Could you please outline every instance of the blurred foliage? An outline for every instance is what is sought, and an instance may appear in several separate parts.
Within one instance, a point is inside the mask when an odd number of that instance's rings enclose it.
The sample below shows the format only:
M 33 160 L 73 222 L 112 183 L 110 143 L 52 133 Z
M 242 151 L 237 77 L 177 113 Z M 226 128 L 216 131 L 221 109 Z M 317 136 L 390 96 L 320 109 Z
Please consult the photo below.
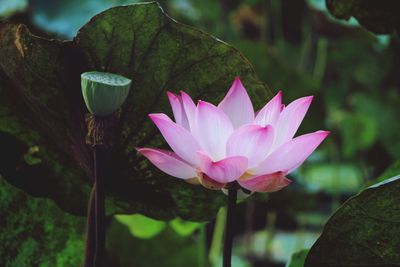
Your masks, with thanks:
M 28 5 L 28 0 L 0 0 L 0 18 L 3 17 L 7 18 L 19 12 L 24 12 L 26 9 Z
M 304 178 L 302 181 L 307 188 L 312 191 L 322 191 L 326 192 L 330 194 L 352 194 L 357 193 L 363 182 L 361 178 L 362 174 L 360 170 L 356 167 L 352 165 L 318 164 L 320 165 L 315 164 L 311 166 L 304 171 Z
M 305 260 L 307 255 L 309 251 L 307 248 L 306 250 L 302 250 L 297 252 L 293 254 L 290 260 L 286 265 L 286 267 L 303 267 L 304 265 Z
M 34 0 L 28 0 L 33 13 L 32 20 L 35 25 L 48 32 L 56 34 L 61 37 L 70 39 L 74 37 L 77 31 L 95 15 L 111 7 L 119 5 L 123 5 L 144 1 L 130 0 L 80 0 L 58 1 Z
M 0 225 L 0 266 L 9 267 L 38 266 L 42 267 L 59 266 L 81 266 L 83 259 L 85 223 L 85 218 L 76 217 L 62 211 L 50 200 L 35 198 L 16 188 L 7 183 L 1 176 L 0 178 L 0 212 L 1 216 Z
M 351 17 L 346 20 L 339 19 L 334 17 L 329 11 L 326 5 L 326 0 L 306 0 L 307 4 L 312 8 L 320 11 L 324 13 L 328 20 L 333 21 L 336 23 L 341 24 L 348 26 L 358 26 L 359 24 L 355 18 Z
M 183 220 L 179 218 L 177 218 L 169 222 L 169 225 L 178 235 L 183 236 L 188 236 L 201 227 L 201 224 L 196 222 L 186 221 Z
M 153 219 L 147 217 L 139 214 L 135 214 L 131 215 L 115 215 L 115 219 L 122 224 L 128 227 L 129 230 L 132 235 L 139 238 L 148 239 L 153 237 L 162 232 L 166 226 L 166 224 L 164 221 L 160 221 Z
M 398 33 L 400 30 L 400 16 L 399 10 L 400 4 L 398 1 L 388 0 L 374 1 L 376 0 L 326 0 L 328 8 L 333 15 L 341 19 L 348 19 L 352 16 L 356 18 L 360 23 L 362 25 L 368 29 L 378 34 L 389 33 L 396 30 Z
M 325 226 L 322 235 L 313 246 L 308 254 L 305 266 L 315 267 L 320 266 L 368 266 L 373 265 L 378 266 L 390 266 L 400 264 L 400 256 L 398 252 L 400 249 L 400 240 L 397 234 L 400 230 L 400 196 L 399 192 L 400 188 L 400 175 L 398 175 L 380 183 L 369 187 L 350 199 L 334 213 Z M 400 169 L 395 165 L 396 170 L 397 174 L 400 174 Z
M 165 229 L 167 225 L 176 232 L 179 236 L 189 236 L 201 226 L 201 224 L 196 222 L 187 221 L 177 218 L 168 222 L 152 219 L 148 217 L 138 214 L 131 215 L 115 215 L 115 219 L 122 224 L 128 227 L 131 234 L 136 237 L 146 239 L 152 238 L 161 233 Z
M 253 253 L 254 256 L 261 259 L 266 257 L 266 262 L 287 262 L 293 255 L 293 253 L 304 250 L 308 248 L 314 243 L 318 236 L 318 233 L 310 231 L 293 231 L 293 232 L 277 230 L 266 232 L 268 231 L 260 231 L 255 233 L 252 239 L 253 243 L 251 244 Z
M 113 221 L 109 229 L 107 237 L 107 250 L 109 257 L 106 266 L 120 267 L 127 266 L 154 267 L 155 264 L 164 267 L 191 266 L 197 266 L 198 256 L 197 258 L 198 247 L 197 240 L 192 238 L 183 237 L 174 232 L 171 228 L 167 228 L 158 235 L 150 239 L 145 240 L 137 238 L 129 234 L 128 229 L 116 221 Z

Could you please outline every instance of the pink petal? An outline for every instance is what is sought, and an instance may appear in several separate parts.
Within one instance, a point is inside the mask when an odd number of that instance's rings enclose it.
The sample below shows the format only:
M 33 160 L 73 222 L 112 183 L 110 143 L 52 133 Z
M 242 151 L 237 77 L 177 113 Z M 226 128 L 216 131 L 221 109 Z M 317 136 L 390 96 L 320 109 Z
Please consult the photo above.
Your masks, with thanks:
M 327 131 L 318 131 L 316 132 L 307 134 L 297 137 L 286 143 L 273 152 L 255 168 L 249 171 L 255 175 L 260 175 L 270 173 L 280 172 L 288 173 L 290 172 L 302 164 L 307 158 L 319 145 L 328 135 L 330 133 Z
M 280 114 L 282 109 L 282 93 L 283 92 L 279 91 L 274 98 L 271 99 L 257 114 L 255 118 L 255 123 L 260 124 L 258 125 L 264 126 L 269 124 L 271 125 L 275 125 L 278 120 Z
M 162 171 L 172 176 L 179 178 L 185 179 L 189 179 L 197 176 L 195 168 L 186 163 L 175 154 L 174 152 L 165 150 L 158 149 L 144 148 L 137 148 L 138 152 L 145 156 L 147 158 L 158 168 Z
M 207 152 L 214 160 L 218 160 L 224 158 L 226 154 L 226 144 L 229 137 L 233 131 L 233 127 L 228 117 L 222 110 L 215 106 L 207 102 L 199 101 L 196 111 L 194 127 L 193 126 L 192 132 L 196 139 L 199 143 L 203 151 Z
M 182 126 L 190 131 L 188 119 L 186 115 L 186 113 L 184 109 L 181 96 L 173 94 L 174 93 L 168 92 L 167 91 L 167 95 L 172 108 L 173 113 L 175 120 L 177 124 Z
M 284 173 L 280 172 L 265 175 L 257 176 L 251 178 L 241 179 L 238 180 L 238 183 L 244 188 L 254 192 L 274 192 L 279 190 L 285 187 L 291 183 L 292 181 L 286 178 Z
M 249 168 L 255 167 L 259 163 L 267 156 L 273 142 L 274 134 L 273 128 L 269 125 L 264 127 L 259 125 L 253 124 L 247 124 L 235 130 L 228 140 L 227 147 L 227 156 L 244 156 L 248 158 L 248 164 Z
M 233 126 L 237 128 L 245 124 L 253 122 L 254 118 L 254 110 L 250 99 L 246 91 L 246 90 L 241 82 L 239 77 L 236 77 L 230 89 L 224 99 L 219 103 L 218 107 L 222 109 L 228 116 L 232 122 Z
M 191 97 L 186 93 L 184 91 L 180 91 L 181 95 L 181 99 L 184 110 L 187 117 L 190 128 L 191 130 L 193 127 L 194 119 L 196 110 L 196 106 L 193 101 Z
M 219 161 L 215 162 L 206 154 L 198 150 L 199 164 L 200 170 L 207 175 L 210 179 L 214 180 L 219 183 L 225 184 L 236 180 L 246 172 L 247 166 L 248 161 L 246 157 L 238 156 L 234 156 L 225 158 Z
M 165 139 L 166 141 L 175 153 L 184 160 L 194 165 L 198 164 L 197 163 L 197 155 L 196 153 L 200 148 L 198 144 L 190 132 L 181 126 L 173 122 L 169 117 L 164 114 L 150 114 L 149 116 L 156 125 Z
M 283 109 L 279 117 L 276 128 L 275 127 L 277 137 L 274 143 L 273 147 L 276 148 L 290 140 L 291 140 L 297 131 L 313 99 L 312 95 L 307 97 L 303 97 L 296 100 L 290 103 L 287 107 Z

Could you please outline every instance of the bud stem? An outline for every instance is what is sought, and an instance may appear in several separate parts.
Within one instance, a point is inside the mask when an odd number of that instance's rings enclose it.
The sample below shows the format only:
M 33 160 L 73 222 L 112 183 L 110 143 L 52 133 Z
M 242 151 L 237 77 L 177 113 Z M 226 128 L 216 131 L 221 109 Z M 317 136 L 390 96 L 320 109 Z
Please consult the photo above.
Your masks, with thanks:
M 100 170 L 97 165 L 97 148 L 95 147 L 93 148 L 94 168 L 94 174 L 95 182 L 94 180 L 95 194 L 95 215 L 96 219 L 95 226 L 95 231 L 96 243 L 94 257 L 94 267 L 101 267 L 102 265 L 105 246 L 105 198 L 104 191 L 103 174 Z
M 94 116 L 91 114 L 85 118 L 86 120 L 88 131 L 86 138 L 86 143 L 92 147 L 93 155 L 93 186 L 91 195 L 89 201 L 88 209 L 87 232 L 84 267 L 102 267 L 105 248 L 105 239 L 106 229 L 105 225 L 106 221 L 105 210 L 105 203 L 104 180 L 106 175 L 109 175 L 107 167 L 111 146 L 112 148 L 113 126 L 115 120 L 113 116 L 102 117 Z
M 95 188 L 93 187 L 90 195 L 87 214 L 87 226 L 86 241 L 85 248 L 84 263 L 84 267 L 93 267 L 94 256 L 95 246 L 95 229 L 94 225 L 95 225 Z

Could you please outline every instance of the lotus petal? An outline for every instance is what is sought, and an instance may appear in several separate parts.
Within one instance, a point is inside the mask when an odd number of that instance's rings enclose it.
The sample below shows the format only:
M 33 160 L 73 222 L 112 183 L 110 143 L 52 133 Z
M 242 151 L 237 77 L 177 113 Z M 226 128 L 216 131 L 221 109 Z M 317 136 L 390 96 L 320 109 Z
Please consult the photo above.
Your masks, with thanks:
M 241 179 L 238 180 L 238 183 L 244 188 L 254 192 L 274 192 L 279 190 L 285 187 L 291 183 L 292 181 L 286 178 L 284 173 L 282 172 L 277 172 L 275 173 L 252 177 L 251 178 Z
M 224 99 L 219 103 L 218 107 L 226 113 L 232 122 L 233 126 L 237 128 L 245 124 L 253 122 L 254 118 L 254 111 L 252 103 L 239 77 L 236 77 L 230 89 Z
M 199 161 L 199 165 L 201 172 L 205 173 L 208 177 L 222 184 L 232 182 L 236 180 L 244 174 L 247 168 L 248 161 L 246 157 L 240 156 L 234 156 L 225 158 L 219 161 L 214 161 L 205 153 L 198 151 Z
M 180 157 L 191 164 L 196 165 L 197 163 L 197 156 L 196 152 L 200 149 L 199 145 L 190 132 L 183 127 L 173 122 L 169 117 L 164 114 L 160 113 L 161 114 L 150 114 L 149 116 L 156 125 L 167 142 L 174 152 Z
M 143 148 L 138 148 L 137 151 L 147 158 L 153 164 L 162 171 L 172 176 L 183 179 L 188 179 L 193 178 L 197 176 L 196 169 L 185 162 L 174 153 L 175 152 L 164 150 L 159 149 Z
M 273 152 L 255 168 L 249 172 L 255 175 L 259 175 L 273 173 L 280 171 L 286 173 L 290 172 L 302 164 L 307 158 L 320 144 L 328 135 L 330 133 L 327 131 L 318 131 L 316 132 L 307 134 L 297 137 L 286 143 Z

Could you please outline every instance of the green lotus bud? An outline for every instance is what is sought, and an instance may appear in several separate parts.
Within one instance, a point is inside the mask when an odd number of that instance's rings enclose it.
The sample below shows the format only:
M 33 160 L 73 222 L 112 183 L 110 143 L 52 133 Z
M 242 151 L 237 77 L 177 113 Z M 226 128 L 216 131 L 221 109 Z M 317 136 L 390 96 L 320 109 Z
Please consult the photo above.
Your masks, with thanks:
M 91 71 L 93 72 L 86 72 L 81 74 L 81 84 L 83 97 L 88 110 L 93 114 L 97 116 L 105 116 L 110 114 L 117 110 L 123 103 L 127 97 L 131 86 L 131 80 L 120 75 L 110 73 Z

